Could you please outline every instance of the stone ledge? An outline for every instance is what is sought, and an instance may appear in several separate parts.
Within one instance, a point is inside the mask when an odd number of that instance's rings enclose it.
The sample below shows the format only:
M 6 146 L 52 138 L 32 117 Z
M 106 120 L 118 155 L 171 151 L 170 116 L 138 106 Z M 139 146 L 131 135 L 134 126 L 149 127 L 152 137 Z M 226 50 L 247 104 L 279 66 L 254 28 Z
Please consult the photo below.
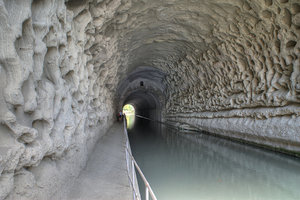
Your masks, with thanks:
M 300 157 L 300 139 L 299 135 L 300 125 L 300 117 L 291 118 L 287 117 L 276 117 L 269 119 L 260 120 L 256 120 L 251 118 L 233 118 L 201 119 L 192 117 L 188 118 L 174 117 L 171 119 L 167 117 L 166 122 L 176 123 L 188 125 L 194 129 L 203 130 L 218 136 L 226 137 L 226 138 L 243 142 L 266 148 L 277 151 L 293 155 Z

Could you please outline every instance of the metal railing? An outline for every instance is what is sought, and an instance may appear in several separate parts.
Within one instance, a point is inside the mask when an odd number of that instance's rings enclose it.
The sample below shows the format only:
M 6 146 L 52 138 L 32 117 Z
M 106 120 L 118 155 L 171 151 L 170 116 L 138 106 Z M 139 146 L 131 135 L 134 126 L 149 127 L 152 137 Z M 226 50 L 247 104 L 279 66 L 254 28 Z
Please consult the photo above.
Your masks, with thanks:
M 126 139 L 126 158 L 128 175 L 133 189 L 133 199 L 136 200 L 141 200 L 140 194 L 136 177 L 135 168 L 136 168 L 140 175 L 144 183 L 145 187 L 145 199 L 148 200 L 151 195 L 151 197 L 152 200 L 157 200 L 157 199 L 149 183 L 145 177 L 143 173 L 132 155 L 128 137 L 128 134 L 126 126 L 126 121 L 125 117 L 123 121 L 124 123 L 124 131 Z
M 148 120 L 152 121 L 156 121 L 159 122 L 159 121 L 148 118 L 140 115 L 135 115 L 135 117 L 137 117 Z

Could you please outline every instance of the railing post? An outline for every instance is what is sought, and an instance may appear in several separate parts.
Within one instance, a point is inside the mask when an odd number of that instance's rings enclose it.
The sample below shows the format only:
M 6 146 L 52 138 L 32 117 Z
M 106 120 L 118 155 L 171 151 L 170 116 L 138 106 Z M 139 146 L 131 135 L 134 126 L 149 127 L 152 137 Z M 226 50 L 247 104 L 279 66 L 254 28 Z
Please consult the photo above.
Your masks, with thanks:
M 149 190 L 147 186 L 145 184 L 145 196 L 146 200 L 149 200 Z
M 135 181 L 134 177 L 135 169 L 133 159 L 132 162 L 132 178 L 133 182 L 132 180 L 133 184 L 134 185 L 135 185 Z

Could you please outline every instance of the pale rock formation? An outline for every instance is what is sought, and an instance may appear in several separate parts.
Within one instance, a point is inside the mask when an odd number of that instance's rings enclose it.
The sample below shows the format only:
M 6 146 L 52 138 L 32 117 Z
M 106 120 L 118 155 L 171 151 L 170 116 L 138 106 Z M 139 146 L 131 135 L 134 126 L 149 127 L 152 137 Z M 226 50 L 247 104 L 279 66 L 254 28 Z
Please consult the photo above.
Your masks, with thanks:
M 0 199 L 60 199 L 84 166 L 88 155 L 97 141 L 106 131 L 113 121 L 115 109 L 120 105 L 118 100 L 126 101 L 131 92 L 136 91 L 139 80 L 145 80 L 147 87 L 160 102 L 164 120 L 193 128 L 202 129 L 227 136 L 277 148 L 295 153 L 300 152 L 300 119 L 299 115 L 300 91 L 300 2 L 296 0 L 136 0 L 0 0 Z M 148 72 L 144 66 L 152 68 L 151 75 L 140 75 Z
M 79 172 L 85 165 L 87 156 L 100 136 L 103 135 L 112 122 L 113 104 L 111 98 L 113 92 L 102 86 L 98 79 L 106 79 L 94 70 L 93 58 L 88 50 L 93 43 L 94 38 L 88 30 L 93 29 L 88 26 L 92 19 L 89 12 L 84 12 L 85 4 L 78 13 L 79 6 L 67 8 L 64 1 L 30 0 L 0 1 L 0 72 L 0 93 L 0 175 L 0 199 L 57 199 L 62 198 L 66 189 L 65 185 L 70 185 Z

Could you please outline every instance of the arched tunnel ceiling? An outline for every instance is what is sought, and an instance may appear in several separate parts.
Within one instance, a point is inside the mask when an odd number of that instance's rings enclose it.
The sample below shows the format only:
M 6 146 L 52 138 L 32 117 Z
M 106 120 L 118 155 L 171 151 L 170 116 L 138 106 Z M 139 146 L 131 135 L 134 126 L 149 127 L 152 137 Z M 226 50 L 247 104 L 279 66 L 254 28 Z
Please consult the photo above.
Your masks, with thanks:
M 116 101 L 118 101 L 119 108 L 128 103 L 134 105 L 136 109 L 152 109 L 161 108 L 163 102 L 165 98 L 164 92 L 166 88 L 165 82 L 164 82 L 166 74 L 157 68 L 151 67 L 142 66 L 137 68 L 133 71 L 124 79 L 120 82 L 117 88 L 117 96 Z
M 134 106 L 136 110 L 141 110 L 146 109 L 150 110 L 155 109 L 159 109 L 158 107 L 159 105 L 155 96 L 154 96 L 150 93 L 148 93 L 144 91 L 137 91 L 130 93 L 130 94 L 126 99 L 124 102 L 124 106 L 126 104 L 130 104 Z
M 274 106 L 281 106 L 299 103 L 300 82 L 299 69 L 299 3 L 294 0 L 258 0 L 254 1 L 238 0 L 204 0 L 200 1 L 184 0 L 168 0 L 164 1 L 154 0 L 152 1 L 114 1 L 106 2 L 107 7 L 115 10 L 114 16 L 106 20 L 99 16 L 98 8 L 102 6 L 103 2 L 90 8 L 91 14 L 94 18 L 94 22 L 102 21 L 101 25 L 95 27 L 96 38 L 109 38 L 114 54 L 107 63 L 116 64 L 119 80 L 123 80 L 139 66 L 150 66 L 162 71 L 166 74 L 165 81 L 166 86 L 167 106 L 169 112 L 211 111 L 244 108 Z M 93 45 L 101 45 L 96 39 Z
M 154 89 L 159 90 L 162 92 L 166 89 L 165 86 L 166 88 L 165 82 L 164 82 L 166 74 L 160 70 L 156 68 L 152 67 L 141 67 L 143 66 L 136 68 L 135 70 L 128 74 L 126 78 L 119 82 L 119 84 L 117 88 L 117 95 L 120 96 L 125 96 L 129 89 L 130 90 L 135 90 L 136 88 L 140 88 L 140 83 L 141 81 L 145 84 L 144 87 L 150 86 Z
M 114 31 L 109 31 L 109 35 L 115 34 L 122 35 L 118 37 L 125 39 L 119 41 L 119 49 L 125 51 L 124 54 L 128 59 L 127 64 L 129 72 L 139 66 L 147 66 L 164 67 L 164 65 L 171 65 L 179 59 L 183 57 L 188 53 L 201 50 L 205 50 L 212 39 L 211 35 L 214 24 L 225 16 L 209 16 L 216 11 L 216 7 L 220 9 L 223 5 L 218 5 L 211 7 L 210 1 L 205 2 L 193 1 L 134 1 L 129 5 L 127 10 L 118 12 L 118 16 L 108 24 L 105 28 Z M 235 8 L 232 4 L 227 11 L 227 16 Z

